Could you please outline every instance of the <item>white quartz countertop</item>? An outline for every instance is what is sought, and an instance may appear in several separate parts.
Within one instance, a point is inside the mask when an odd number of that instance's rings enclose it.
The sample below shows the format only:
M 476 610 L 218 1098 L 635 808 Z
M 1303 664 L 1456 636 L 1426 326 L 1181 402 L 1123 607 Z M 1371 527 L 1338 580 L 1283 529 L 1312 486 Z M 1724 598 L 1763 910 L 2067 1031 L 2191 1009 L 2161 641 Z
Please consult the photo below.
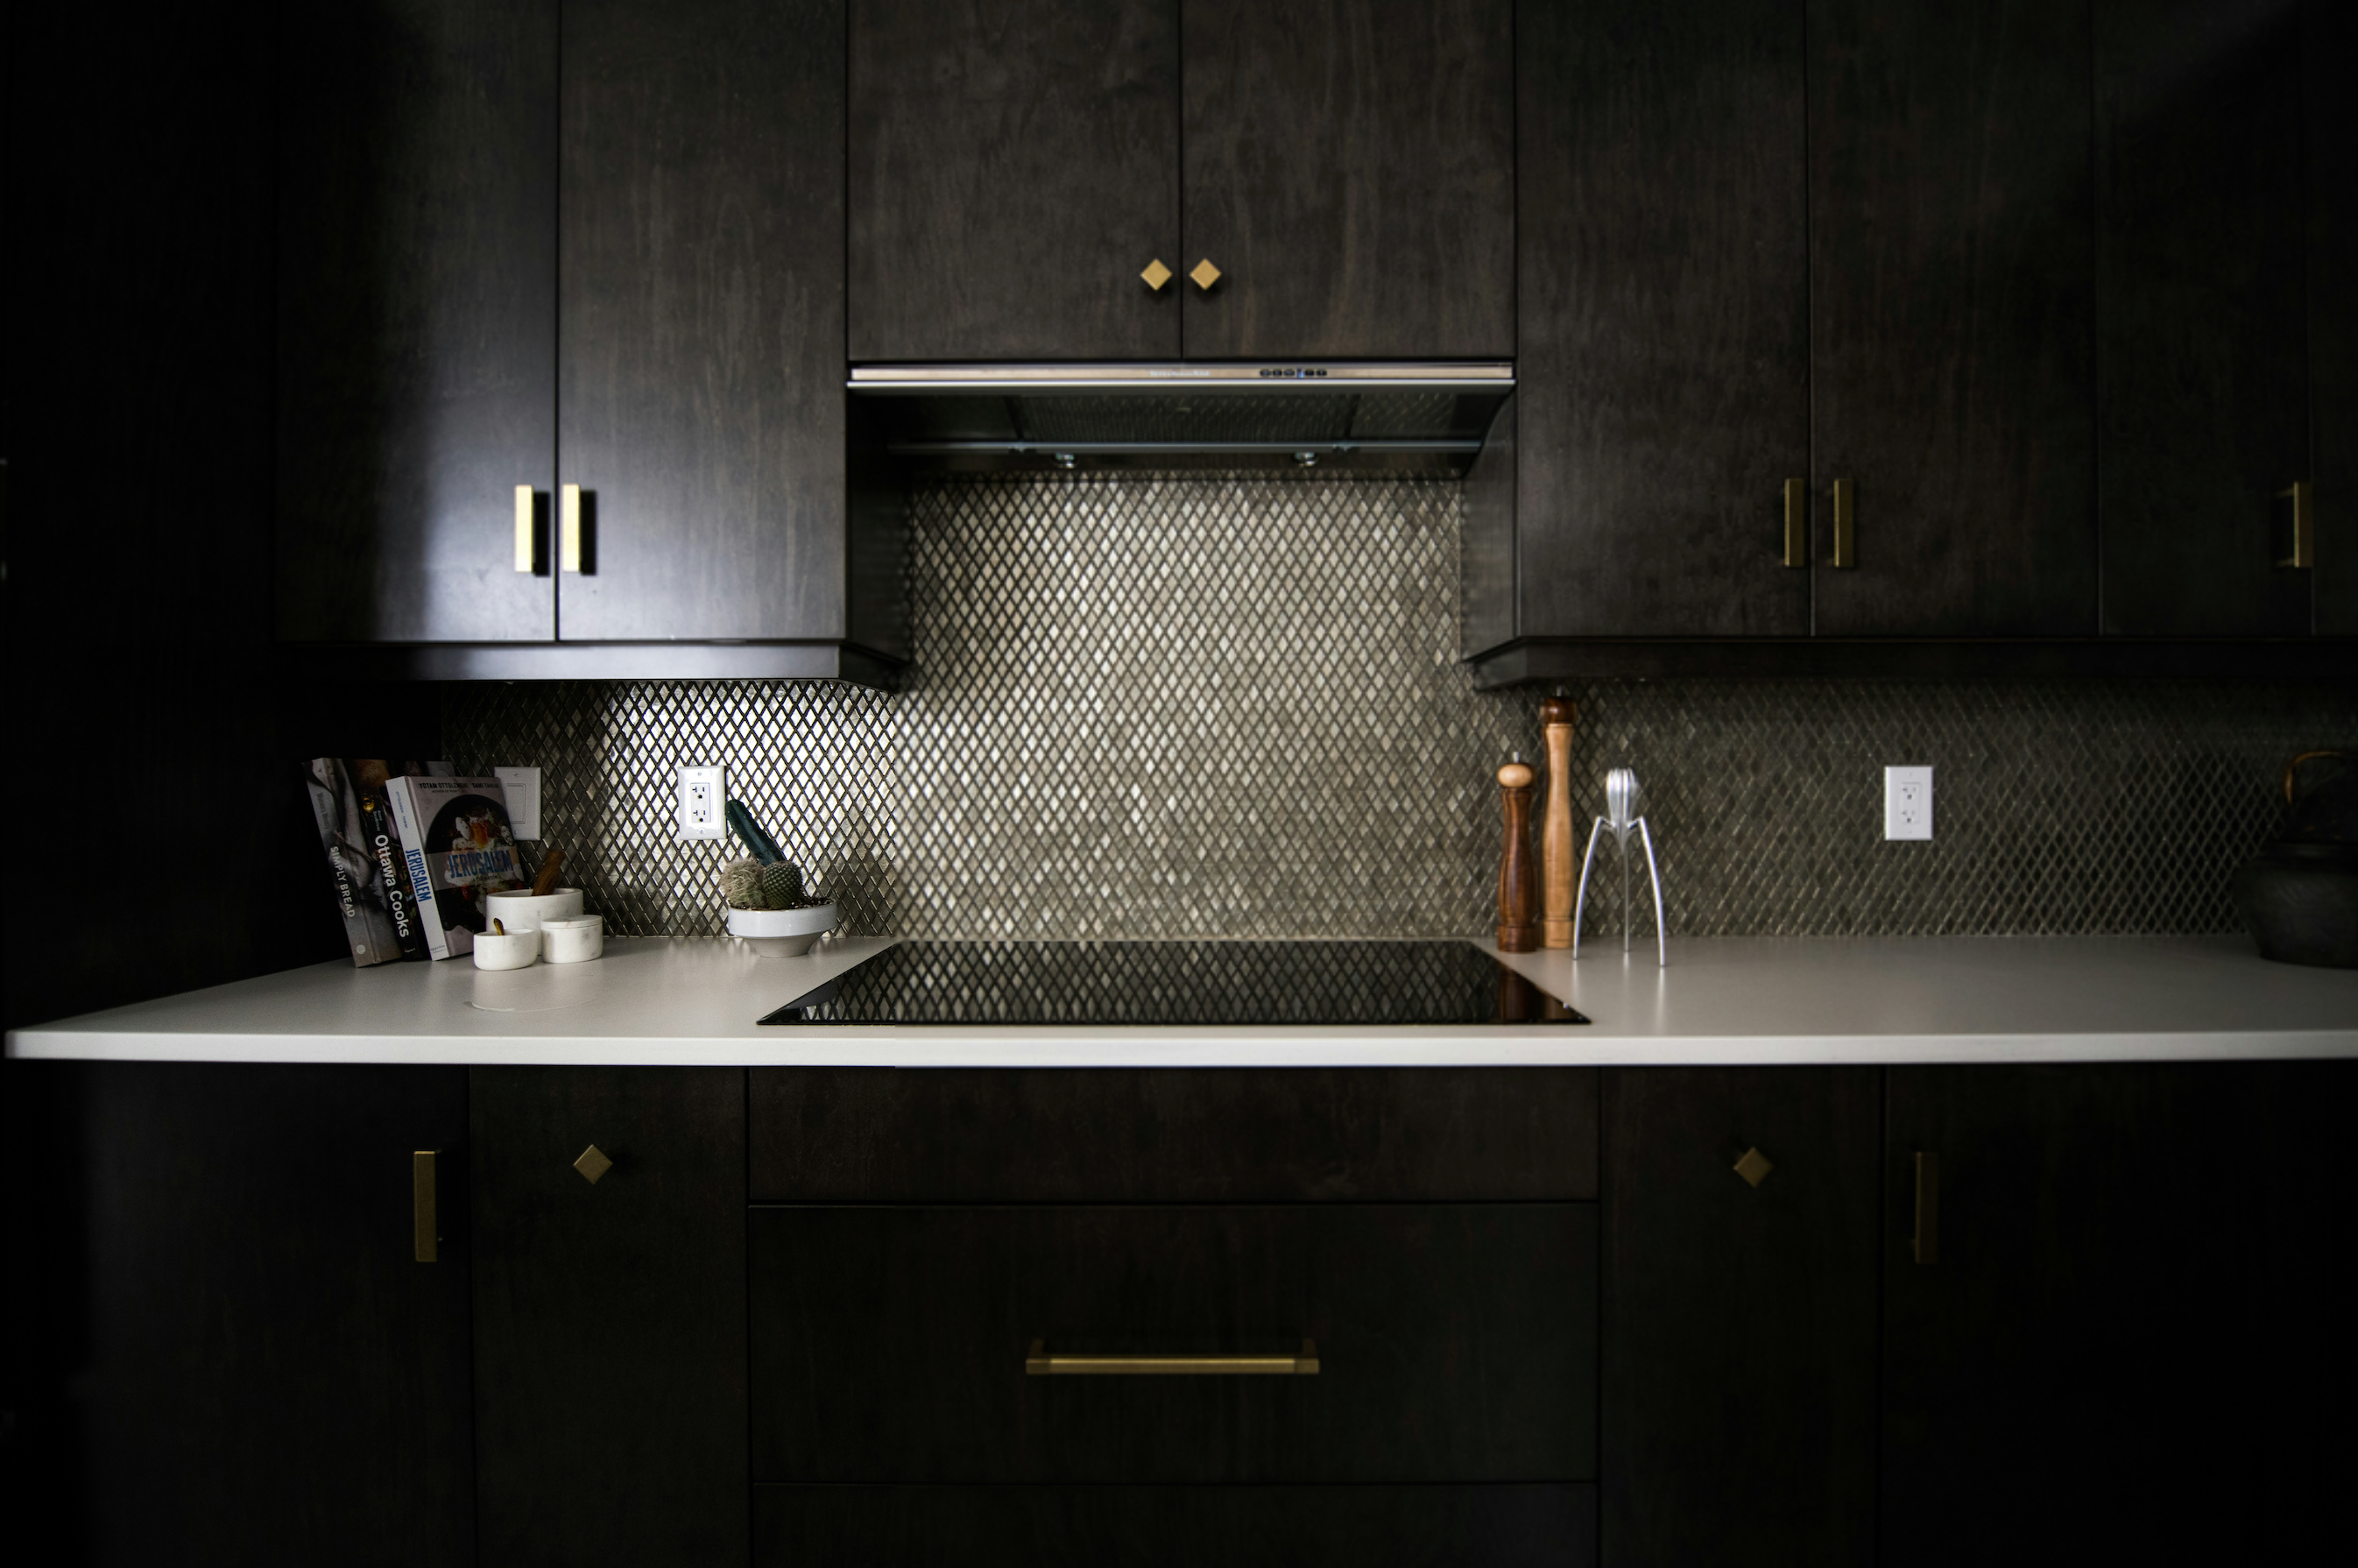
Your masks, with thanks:
M 1823 938 L 1673 941 L 1667 970 L 1612 947 L 1512 957 L 1509 963 L 1593 1019 L 1589 1026 L 989 1027 L 760 1026 L 755 1020 L 891 944 L 874 939 L 826 944 L 808 958 L 763 958 L 724 940 L 612 941 L 594 963 L 483 973 L 464 960 L 357 969 L 336 961 L 9 1033 L 7 1054 L 27 1058 L 325 1063 L 960 1066 L 1267 1066 L 1882 1063 L 2152 1060 L 2358 1056 L 2358 973 L 2267 964 L 2244 937 L 2199 938 Z

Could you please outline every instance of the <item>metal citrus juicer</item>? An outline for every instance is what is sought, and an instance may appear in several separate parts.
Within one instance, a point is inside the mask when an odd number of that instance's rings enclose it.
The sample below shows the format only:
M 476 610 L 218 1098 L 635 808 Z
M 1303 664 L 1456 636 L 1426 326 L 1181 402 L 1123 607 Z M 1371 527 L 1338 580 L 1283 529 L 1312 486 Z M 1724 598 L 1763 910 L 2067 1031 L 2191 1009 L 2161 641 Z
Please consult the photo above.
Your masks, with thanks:
M 1639 812 L 1643 794 L 1632 769 L 1622 767 L 1610 770 L 1606 784 L 1606 815 L 1595 818 L 1584 857 L 1573 923 L 1573 957 L 1577 958 L 1586 889 L 1595 852 L 1600 836 L 1609 828 L 1614 833 L 1619 850 L 1622 877 L 1621 914 L 1624 954 L 1630 952 L 1634 912 L 1631 908 L 1629 837 L 1634 829 L 1643 848 L 1653 895 L 1659 966 L 1667 967 L 1666 932 L 1658 867 L 1647 821 Z

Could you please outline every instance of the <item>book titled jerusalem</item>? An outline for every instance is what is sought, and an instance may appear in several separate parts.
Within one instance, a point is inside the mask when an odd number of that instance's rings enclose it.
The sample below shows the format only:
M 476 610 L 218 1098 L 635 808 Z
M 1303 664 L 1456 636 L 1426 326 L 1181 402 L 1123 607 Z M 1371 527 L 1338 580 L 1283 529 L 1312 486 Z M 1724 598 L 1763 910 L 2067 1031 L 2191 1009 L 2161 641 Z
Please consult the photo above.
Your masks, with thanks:
M 474 935 L 487 928 L 486 901 L 489 892 L 526 887 L 499 781 L 492 777 L 394 777 L 385 785 L 430 957 L 440 959 L 471 953 Z

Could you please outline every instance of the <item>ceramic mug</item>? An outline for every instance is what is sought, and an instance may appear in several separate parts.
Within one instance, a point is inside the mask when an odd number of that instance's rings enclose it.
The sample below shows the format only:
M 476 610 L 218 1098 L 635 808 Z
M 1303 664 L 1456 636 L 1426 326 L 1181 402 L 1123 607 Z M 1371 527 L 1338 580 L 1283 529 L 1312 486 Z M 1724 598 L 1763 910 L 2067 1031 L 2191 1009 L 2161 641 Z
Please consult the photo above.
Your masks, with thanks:
M 598 958 L 602 953 L 602 916 L 590 914 L 569 917 L 543 919 L 540 928 L 543 957 L 550 964 L 583 962 Z
M 488 894 L 486 903 L 487 916 L 500 920 L 510 933 L 537 932 L 547 919 L 580 916 L 583 913 L 583 896 L 579 888 L 561 887 L 537 898 L 525 889 L 495 891 Z
M 475 967 L 482 970 L 506 970 L 525 968 L 539 960 L 542 948 L 541 933 L 512 931 L 504 935 L 488 932 L 474 935 L 472 951 Z

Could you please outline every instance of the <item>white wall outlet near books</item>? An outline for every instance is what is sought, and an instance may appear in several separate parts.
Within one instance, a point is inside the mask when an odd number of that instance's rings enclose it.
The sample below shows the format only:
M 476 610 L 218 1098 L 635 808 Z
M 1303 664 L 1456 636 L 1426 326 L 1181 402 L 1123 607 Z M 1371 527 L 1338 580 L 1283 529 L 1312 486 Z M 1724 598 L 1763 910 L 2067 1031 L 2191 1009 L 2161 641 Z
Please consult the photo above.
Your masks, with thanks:
M 1889 840 L 1931 840 L 1932 837 L 1932 766 L 1887 766 L 1885 770 L 1885 839 Z
M 492 771 L 502 785 L 513 835 L 517 840 L 538 840 L 543 837 L 539 822 L 541 771 L 537 766 L 494 766 Z
M 719 765 L 683 767 L 679 770 L 677 791 L 677 837 L 681 839 L 720 839 L 726 837 L 725 804 L 726 798 L 724 769 Z

